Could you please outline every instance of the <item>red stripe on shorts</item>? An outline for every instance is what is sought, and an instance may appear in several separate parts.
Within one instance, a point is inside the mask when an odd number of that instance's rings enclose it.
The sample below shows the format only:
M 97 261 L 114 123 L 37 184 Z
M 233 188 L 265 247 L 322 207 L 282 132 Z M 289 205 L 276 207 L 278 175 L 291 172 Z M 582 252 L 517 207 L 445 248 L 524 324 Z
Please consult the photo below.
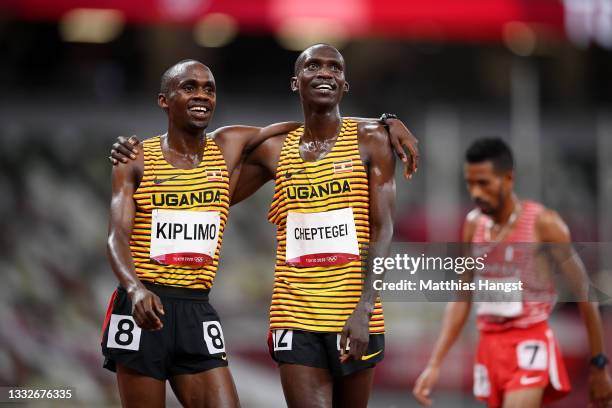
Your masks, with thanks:
M 101 332 L 101 342 L 103 338 L 103 336 L 105 331 L 108 326 L 112 313 L 114 302 L 117 296 L 117 290 L 115 290 L 112 295 L 109 302 Z

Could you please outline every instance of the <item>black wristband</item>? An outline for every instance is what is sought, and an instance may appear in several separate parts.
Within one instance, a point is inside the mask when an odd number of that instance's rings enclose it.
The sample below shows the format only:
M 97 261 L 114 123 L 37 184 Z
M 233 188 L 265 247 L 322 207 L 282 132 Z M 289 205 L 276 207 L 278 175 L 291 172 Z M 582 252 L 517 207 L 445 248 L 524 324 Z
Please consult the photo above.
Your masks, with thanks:
M 599 369 L 603 369 L 609 363 L 609 359 L 608 358 L 605 354 L 601 353 L 600 353 L 596 355 L 590 360 L 590 364 L 595 367 Z
M 390 119 L 398 119 L 398 117 L 396 114 L 390 113 L 383 113 L 379 119 L 379 123 L 380 121 L 383 125 L 388 126 L 387 120 Z

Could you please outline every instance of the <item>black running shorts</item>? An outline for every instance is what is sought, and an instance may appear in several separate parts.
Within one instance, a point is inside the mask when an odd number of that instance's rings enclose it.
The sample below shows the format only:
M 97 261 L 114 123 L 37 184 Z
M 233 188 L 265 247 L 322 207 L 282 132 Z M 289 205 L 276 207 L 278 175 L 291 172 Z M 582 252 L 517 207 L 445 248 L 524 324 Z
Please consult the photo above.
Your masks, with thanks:
M 222 329 L 219 317 L 208 301 L 208 290 L 198 290 L 146 284 L 147 288 L 159 296 L 163 305 L 165 314 L 161 318 L 164 327 L 158 331 L 143 330 L 137 326 L 131 314 L 132 306 L 126 291 L 120 287 L 116 290 L 111 299 L 104 324 L 102 339 L 102 351 L 105 358 L 104 367 L 112 371 L 116 371 L 116 365 L 120 364 L 151 377 L 162 380 L 181 374 L 191 374 L 201 372 L 215 368 L 228 366 Z
M 384 358 L 384 334 L 370 334 L 368 347 L 366 352 L 360 361 L 350 360 L 345 363 L 340 363 L 339 359 L 340 353 L 340 333 L 320 333 L 297 330 L 281 329 L 271 331 L 268 342 L 270 353 L 275 361 L 280 364 L 296 364 L 312 367 L 329 369 L 332 375 L 337 377 L 350 375 L 360 370 L 373 367 Z

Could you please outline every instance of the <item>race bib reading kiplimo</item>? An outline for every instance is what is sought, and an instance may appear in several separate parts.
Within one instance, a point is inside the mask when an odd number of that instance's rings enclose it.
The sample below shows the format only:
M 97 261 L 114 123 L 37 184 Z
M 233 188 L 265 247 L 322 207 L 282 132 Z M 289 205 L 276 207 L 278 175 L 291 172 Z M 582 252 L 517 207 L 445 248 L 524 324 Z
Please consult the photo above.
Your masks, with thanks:
M 198 267 L 210 264 L 216 250 L 220 231 L 220 214 L 216 211 L 194 211 L 154 209 L 152 213 L 151 232 L 150 258 L 161 264 Z
M 287 217 L 286 240 L 286 264 L 299 267 L 327 266 L 343 264 L 360 259 L 359 250 L 352 207 L 324 212 L 308 213 L 289 212 Z

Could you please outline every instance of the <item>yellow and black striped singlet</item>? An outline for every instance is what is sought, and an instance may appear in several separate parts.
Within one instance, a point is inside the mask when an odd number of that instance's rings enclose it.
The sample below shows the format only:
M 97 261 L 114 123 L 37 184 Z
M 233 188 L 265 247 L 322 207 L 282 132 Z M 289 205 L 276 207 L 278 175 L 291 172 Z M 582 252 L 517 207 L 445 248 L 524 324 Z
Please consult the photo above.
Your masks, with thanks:
M 356 122 L 344 118 L 340 133 L 332 150 L 321 160 L 314 162 L 306 162 L 300 157 L 299 144 L 304 131 L 303 126 L 288 134 L 281 151 L 275 181 L 275 192 L 268 216 L 270 222 L 277 225 L 277 252 L 274 287 L 270 312 L 270 329 L 294 329 L 318 332 L 340 332 L 358 302 L 362 292 L 364 273 L 362 266 L 365 262 L 369 240 L 369 194 L 367 173 L 359 153 Z M 289 212 L 312 213 L 342 209 L 352 207 L 361 259 L 340 265 L 308 267 L 295 267 L 286 264 L 286 247 L 287 217 Z M 382 305 L 378 299 L 370 324 L 370 334 L 384 333 L 384 323 Z M 329 188 L 331 182 L 345 186 L 341 190 Z M 297 188 L 306 194 L 296 194 Z
M 144 173 L 141 183 L 133 195 L 136 205 L 135 219 L 130 242 L 130 246 L 137 276 L 142 281 L 161 285 L 199 289 L 207 289 L 211 288 L 217 270 L 224 227 L 229 213 L 229 178 L 225 162 L 221 152 L 214 140 L 208 138 L 201 163 L 194 169 L 185 170 L 174 167 L 164 159 L 161 147 L 161 138 L 158 136 L 144 141 L 142 148 L 144 152 Z M 211 263 L 202 267 L 195 267 L 157 264 L 150 259 L 150 249 L 152 214 L 153 209 L 183 210 L 188 211 L 218 211 L 220 216 L 217 247 Z

